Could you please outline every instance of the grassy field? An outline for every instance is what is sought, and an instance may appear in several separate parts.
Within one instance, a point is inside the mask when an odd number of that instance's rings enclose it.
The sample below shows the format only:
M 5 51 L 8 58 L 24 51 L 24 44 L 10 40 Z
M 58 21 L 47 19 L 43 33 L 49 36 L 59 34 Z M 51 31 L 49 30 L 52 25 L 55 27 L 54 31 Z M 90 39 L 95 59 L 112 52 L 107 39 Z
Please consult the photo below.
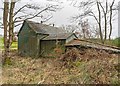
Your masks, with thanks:
M 3 37 L 0 37 L 0 50 L 3 50 L 4 49 L 4 45 L 3 41 L 4 41 Z M 11 48 L 12 49 L 17 49 L 18 44 L 16 43 L 18 42 L 13 42 Z
M 4 47 L 3 43 L 3 39 L 4 38 L 0 37 L 0 50 L 3 49 L 3 45 Z
M 114 38 L 116 39 L 106 40 L 105 43 L 106 45 L 117 46 L 115 47 L 120 47 L 120 38 Z M 100 43 L 101 42 L 100 39 L 87 39 L 91 41 Z

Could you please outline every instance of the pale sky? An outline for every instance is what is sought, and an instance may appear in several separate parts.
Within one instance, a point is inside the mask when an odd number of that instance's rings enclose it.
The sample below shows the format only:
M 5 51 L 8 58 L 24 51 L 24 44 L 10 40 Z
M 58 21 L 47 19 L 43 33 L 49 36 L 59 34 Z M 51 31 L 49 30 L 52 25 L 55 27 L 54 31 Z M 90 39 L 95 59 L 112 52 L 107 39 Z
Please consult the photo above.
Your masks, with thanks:
M 77 8 L 72 6 L 71 4 L 71 0 L 59 0 L 59 2 L 53 2 L 57 0 L 54 0 L 50 2 L 45 0 L 44 0 L 21 0 L 20 2 L 16 4 L 16 9 L 20 7 L 21 6 L 22 6 L 27 3 L 33 3 L 37 4 L 44 5 L 49 2 L 49 3 L 55 4 L 60 4 L 61 8 L 62 7 L 64 8 L 54 13 L 53 14 L 53 18 L 47 22 L 46 21 L 47 24 L 52 23 L 53 23 L 57 26 L 66 25 L 73 24 L 77 24 L 74 22 L 70 22 L 71 15 L 72 16 L 74 16 L 78 14 L 79 13 L 81 12 L 77 9 Z M 116 19 L 113 24 L 113 30 L 114 28 L 112 35 L 113 39 L 114 38 L 118 36 L 118 16 L 116 16 Z M 3 34 L 3 30 L 0 29 L 0 34 L 4 35 Z M 4 0 L 0 0 L 0 6 L 1 7 L 2 6 L 2 2 L 1 1 L 2 1 Z M 88 20 L 92 23 L 91 24 L 93 23 L 94 25 L 94 21 L 92 20 Z M 35 18 L 34 21 L 38 21 L 40 20 Z M 20 27 L 19 26 L 16 30 L 18 31 Z M 117 4 L 119 0 L 116 0 L 116 2 Z M 0 9 L 0 14 L 2 14 L 2 12 Z M 81 1 L 79 0 L 74 0 L 77 1 Z M 111 1 L 113 0 L 108 0 Z M 60 3 L 61 2 L 63 3 Z

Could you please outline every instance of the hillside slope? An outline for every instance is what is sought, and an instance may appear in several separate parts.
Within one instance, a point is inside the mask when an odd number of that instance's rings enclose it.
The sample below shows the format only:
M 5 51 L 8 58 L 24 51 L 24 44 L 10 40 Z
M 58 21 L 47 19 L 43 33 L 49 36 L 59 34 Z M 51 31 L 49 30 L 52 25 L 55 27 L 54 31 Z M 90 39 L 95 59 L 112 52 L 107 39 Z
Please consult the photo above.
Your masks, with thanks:
M 92 49 L 85 49 L 81 50 L 73 49 L 69 51 L 68 51 L 60 57 L 58 58 L 39 58 L 23 57 L 18 56 L 17 52 L 16 51 L 11 53 L 11 59 L 7 59 L 6 63 L 3 67 L 3 78 L 2 76 L 3 83 L 10 84 L 22 84 L 20 83 L 29 84 L 62 84 L 60 83 L 69 84 L 111 84 L 120 84 L 119 80 L 118 79 L 119 74 L 118 71 L 118 54 L 110 54 L 104 51 L 99 51 Z

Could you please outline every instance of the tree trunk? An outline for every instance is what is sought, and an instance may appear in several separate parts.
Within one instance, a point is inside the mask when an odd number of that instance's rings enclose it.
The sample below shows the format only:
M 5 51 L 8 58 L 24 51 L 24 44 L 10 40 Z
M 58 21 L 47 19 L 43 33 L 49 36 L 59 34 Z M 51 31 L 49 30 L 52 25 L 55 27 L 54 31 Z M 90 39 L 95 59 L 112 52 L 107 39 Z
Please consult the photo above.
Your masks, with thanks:
M 105 29 L 104 38 L 104 43 L 106 41 L 107 37 L 107 18 L 108 6 L 108 1 L 106 0 L 106 5 L 107 6 L 103 7 L 100 1 L 99 4 L 101 6 L 104 16 L 104 31 Z M 106 9 L 106 10 L 105 11 L 105 9 Z
M 10 47 L 13 41 L 13 37 L 14 33 L 13 32 L 14 26 L 13 19 L 14 13 L 13 13 L 15 5 L 15 2 L 11 2 L 13 1 L 11 0 L 10 9 L 9 22 L 9 50 L 10 48 Z
M 99 14 L 99 24 L 98 22 L 99 26 L 99 30 L 100 34 L 101 42 L 104 44 L 103 36 L 101 26 L 101 13 L 99 5 L 99 2 L 97 2 L 97 6 Z
M 110 5 L 110 23 L 109 21 L 110 25 L 110 31 L 109 36 L 109 40 L 111 40 L 112 28 L 112 7 Z
M 107 37 L 107 19 L 106 12 L 104 15 L 105 19 L 104 17 L 105 25 L 105 36 L 104 41 L 106 41 Z
M 9 2 L 6 1 L 8 0 L 5 0 L 4 3 L 4 7 L 3 18 L 4 32 L 4 50 L 5 48 L 4 56 L 7 57 L 8 55 L 9 50 L 8 47 L 8 32 L 7 34 L 8 28 L 7 30 L 8 25 L 7 21 L 9 10 Z
M 110 23 L 109 21 L 110 27 L 110 31 L 109 36 L 109 40 L 111 40 L 112 28 L 112 15 L 113 11 L 112 8 L 114 4 L 115 0 L 113 0 L 111 5 L 110 8 Z
M 107 18 L 108 6 L 108 1 L 106 0 L 106 12 L 103 7 L 104 16 L 105 26 L 104 24 L 105 28 L 105 36 L 104 41 L 106 41 L 107 37 Z

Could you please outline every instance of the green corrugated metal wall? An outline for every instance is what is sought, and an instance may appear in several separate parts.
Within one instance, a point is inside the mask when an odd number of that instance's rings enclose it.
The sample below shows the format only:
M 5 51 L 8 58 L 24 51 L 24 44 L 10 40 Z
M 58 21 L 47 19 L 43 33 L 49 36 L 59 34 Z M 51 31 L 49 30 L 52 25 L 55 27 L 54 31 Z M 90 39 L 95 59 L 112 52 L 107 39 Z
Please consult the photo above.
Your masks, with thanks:
M 36 33 L 31 29 L 30 28 L 27 23 L 24 23 L 24 24 L 21 31 L 20 32 L 18 36 L 18 50 L 20 54 L 24 56 L 29 56 L 27 55 L 32 56 L 36 56 L 37 50 L 37 40 Z

